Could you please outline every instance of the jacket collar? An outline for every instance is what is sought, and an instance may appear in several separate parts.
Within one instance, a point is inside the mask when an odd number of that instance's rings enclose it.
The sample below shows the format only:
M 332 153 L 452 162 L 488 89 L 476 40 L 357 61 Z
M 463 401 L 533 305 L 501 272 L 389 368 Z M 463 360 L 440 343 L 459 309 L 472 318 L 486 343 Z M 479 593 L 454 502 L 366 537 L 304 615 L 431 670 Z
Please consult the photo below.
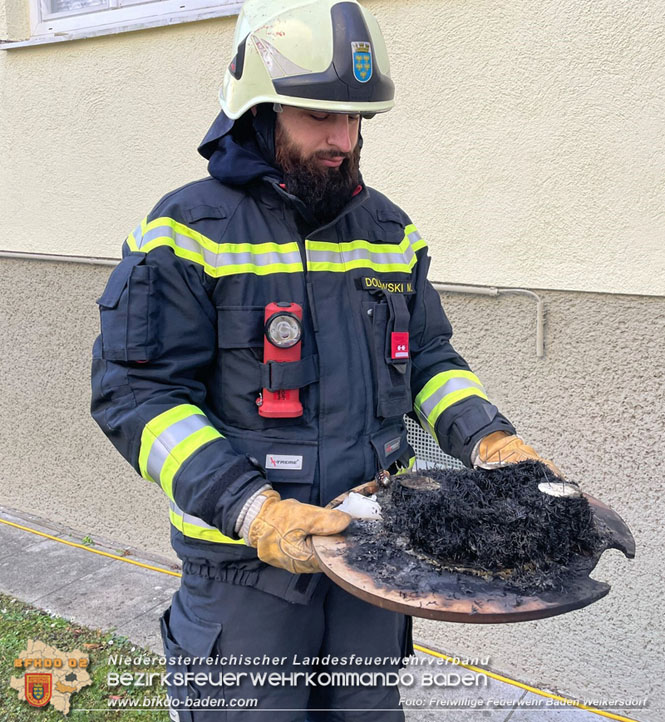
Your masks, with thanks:
M 335 218 L 323 225 L 316 220 L 309 209 L 299 198 L 288 192 L 282 183 L 276 182 L 268 178 L 263 179 L 269 184 L 277 195 L 286 203 L 293 206 L 298 213 L 302 216 L 308 227 L 312 229 L 311 233 L 321 231 L 335 225 L 339 220 L 366 202 L 369 197 L 369 192 L 366 186 L 362 182 L 357 188 L 350 200 L 338 214 Z

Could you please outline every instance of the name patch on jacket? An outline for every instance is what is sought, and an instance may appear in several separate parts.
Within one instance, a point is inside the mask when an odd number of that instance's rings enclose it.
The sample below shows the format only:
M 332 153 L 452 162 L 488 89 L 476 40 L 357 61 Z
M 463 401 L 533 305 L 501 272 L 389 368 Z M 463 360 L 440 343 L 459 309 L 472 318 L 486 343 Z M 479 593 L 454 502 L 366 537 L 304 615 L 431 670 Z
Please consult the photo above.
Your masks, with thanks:
M 265 469 L 281 469 L 302 470 L 303 462 L 303 457 L 299 456 L 268 454 L 266 456 Z
M 377 290 L 382 290 L 390 293 L 403 294 L 414 294 L 413 284 L 408 281 L 395 281 L 385 280 L 374 277 L 363 277 L 359 280 L 361 289 L 370 291 Z

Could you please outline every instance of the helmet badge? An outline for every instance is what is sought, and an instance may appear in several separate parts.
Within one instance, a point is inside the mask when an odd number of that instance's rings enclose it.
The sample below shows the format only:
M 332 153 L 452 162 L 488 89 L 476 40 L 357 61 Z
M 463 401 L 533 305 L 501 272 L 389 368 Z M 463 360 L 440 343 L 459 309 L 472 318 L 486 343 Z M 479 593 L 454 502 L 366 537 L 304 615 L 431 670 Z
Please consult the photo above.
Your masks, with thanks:
M 372 51 L 370 42 L 352 42 L 353 66 L 354 76 L 359 83 L 366 83 L 371 79 L 373 72 Z

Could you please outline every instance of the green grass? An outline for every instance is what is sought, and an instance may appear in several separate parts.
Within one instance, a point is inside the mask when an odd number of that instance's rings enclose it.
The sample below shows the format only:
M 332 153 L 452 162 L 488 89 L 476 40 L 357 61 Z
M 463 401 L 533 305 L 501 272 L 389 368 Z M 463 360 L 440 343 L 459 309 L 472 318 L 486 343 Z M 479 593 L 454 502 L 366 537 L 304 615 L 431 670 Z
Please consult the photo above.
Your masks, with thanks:
M 0 593 L 0 722 L 27 722 L 37 720 L 44 722 L 71 720 L 78 722 L 117 720 L 124 722 L 168 722 L 168 713 L 163 707 L 158 711 L 121 711 L 108 709 L 108 700 L 112 695 L 120 698 L 141 700 L 145 697 L 163 697 L 165 693 L 157 677 L 154 686 L 145 688 L 111 687 L 107 686 L 107 673 L 164 672 L 161 665 L 143 665 L 139 667 L 109 664 L 109 655 L 121 655 L 154 657 L 158 656 L 135 645 L 125 638 L 112 633 L 89 629 L 55 616 Z M 89 655 L 88 671 L 94 683 L 70 696 L 70 712 L 66 718 L 49 704 L 44 708 L 35 708 L 18 699 L 18 692 L 9 686 L 11 676 L 22 677 L 25 670 L 14 668 L 14 660 L 26 646 L 28 639 L 38 640 L 63 652 L 71 652 L 78 649 Z M 86 708 L 103 709 L 104 711 L 78 711 Z

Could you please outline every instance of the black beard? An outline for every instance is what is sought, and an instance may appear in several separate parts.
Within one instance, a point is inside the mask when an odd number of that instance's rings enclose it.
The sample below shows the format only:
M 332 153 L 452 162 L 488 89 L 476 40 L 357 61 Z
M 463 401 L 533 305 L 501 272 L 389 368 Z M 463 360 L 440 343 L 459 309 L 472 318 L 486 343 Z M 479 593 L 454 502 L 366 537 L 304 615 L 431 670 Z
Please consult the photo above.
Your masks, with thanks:
M 283 172 L 286 189 L 304 203 L 319 223 L 323 225 L 333 220 L 348 203 L 359 183 L 360 142 L 351 153 L 344 154 L 336 151 L 320 151 L 307 158 L 302 157 L 298 149 L 291 144 L 285 133 L 278 123 L 275 132 L 276 160 Z M 338 168 L 318 166 L 314 159 L 333 158 L 344 156 L 344 160 Z

